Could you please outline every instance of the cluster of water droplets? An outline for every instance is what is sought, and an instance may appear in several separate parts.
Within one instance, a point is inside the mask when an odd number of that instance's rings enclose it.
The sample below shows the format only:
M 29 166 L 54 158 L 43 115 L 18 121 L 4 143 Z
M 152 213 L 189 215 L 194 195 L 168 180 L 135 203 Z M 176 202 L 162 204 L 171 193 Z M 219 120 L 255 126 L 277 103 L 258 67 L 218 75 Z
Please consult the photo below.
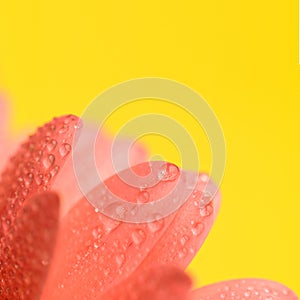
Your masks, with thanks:
M 175 218 L 176 214 L 165 217 L 157 213 L 152 218 L 153 221 L 139 224 L 132 224 L 124 223 L 118 219 L 128 212 L 126 206 L 112 201 L 113 195 L 104 188 L 106 187 L 98 185 L 96 193 L 91 194 L 95 199 L 97 206 L 94 210 L 99 217 L 99 226 L 94 227 L 91 231 L 91 241 L 88 245 L 88 251 L 79 257 L 78 263 L 76 268 L 83 270 L 84 266 L 80 267 L 85 257 L 91 256 L 98 268 L 104 276 L 99 282 L 99 287 L 101 291 L 107 288 L 116 274 L 122 277 L 125 274 L 131 273 L 134 269 L 152 249 L 160 238 L 172 223 L 173 218 Z M 211 216 L 213 212 L 212 199 L 212 194 L 203 190 L 209 179 L 204 175 L 199 177 L 199 183 L 195 188 L 186 204 L 187 209 L 192 211 L 191 220 L 184 221 L 185 225 L 177 227 L 174 234 L 167 238 L 168 251 L 162 255 L 162 262 L 166 263 L 187 258 L 189 254 L 195 254 L 198 249 L 194 242 L 204 232 L 206 224 L 206 219 Z M 179 170 L 176 166 L 166 163 L 158 170 L 157 177 L 163 185 L 167 182 L 176 180 L 180 174 Z M 152 196 L 150 188 L 144 186 L 137 190 L 136 199 L 133 201 L 137 210 L 139 204 L 151 203 L 156 200 Z M 103 210 L 109 211 L 110 215 L 114 215 L 116 219 L 107 216 L 102 214 Z M 123 225 L 127 227 L 125 231 Z
M 198 300 L 210 300 L 217 299 L 221 300 L 234 299 L 246 300 L 250 299 L 257 300 L 279 300 L 284 298 L 288 296 L 290 292 L 284 287 L 280 288 L 273 283 L 267 283 L 263 281 L 253 280 L 248 280 L 244 279 L 229 283 L 225 283 L 220 287 L 213 289 L 214 292 L 208 293 L 202 296 L 199 296 Z
M 48 190 L 55 177 L 58 173 L 65 160 L 71 152 L 71 145 L 75 128 L 77 125 L 78 119 L 74 116 L 70 115 L 65 117 L 56 118 L 42 127 L 38 128 L 37 132 L 29 137 L 20 147 L 15 155 L 11 157 L 4 171 L 1 176 L 0 187 L 0 198 L 4 205 L 1 211 L 1 228 L 4 233 L 8 231 L 16 216 L 17 212 L 23 204 L 24 201 L 32 196 L 37 192 L 42 192 Z

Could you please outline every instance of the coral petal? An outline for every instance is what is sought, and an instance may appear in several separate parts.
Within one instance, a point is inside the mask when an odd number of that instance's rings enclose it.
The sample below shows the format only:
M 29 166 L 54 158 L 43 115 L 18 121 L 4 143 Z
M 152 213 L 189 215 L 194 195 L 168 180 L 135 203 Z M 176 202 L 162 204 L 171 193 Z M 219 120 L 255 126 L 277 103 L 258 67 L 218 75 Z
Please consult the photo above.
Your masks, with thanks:
M 6 236 L 1 239 L 0 264 L 0 299 L 37 299 L 40 295 L 49 267 L 54 248 L 58 225 L 59 204 L 58 197 L 52 193 L 44 193 L 34 197 L 24 205 L 18 214 L 17 218 L 12 226 Z
M 95 299 L 112 286 L 125 279 L 134 272 L 142 272 L 155 264 L 172 264 L 180 268 L 184 269 L 192 259 L 200 247 L 209 231 L 215 217 L 215 206 L 217 206 L 218 197 L 200 210 L 199 203 L 203 186 L 202 182 L 198 182 L 195 193 L 191 194 L 190 198 L 175 212 L 160 220 L 142 224 L 126 223 L 115 220 L 96 212 L 93 206 L 83 197 L 63 219 L 55 253 L 53 264 L 47 281 L 43 299 Z M 159 200 L 177 185 L 177 180 L 162 180 L 154 186 L 141 190 L 139 188 L 128 185 L 121 180 L 119 173 L 107 179 L 106 184 L 113 193 L 130 202 L 136 202 L 141 193 L 147 192 L 149 196 L 148 202 Z M 134 167 L 135 172 L 147 174 L 149 167 L 148 162 Z M 183 182 L 179 187 L 178 197 L 189 187 Z M 103 201 L 107 195 L 99 195 Z M 186 171 L 181 173 L 187 175 Z
M 0 187 L 0 237 L 7 234 L 14 222 L 22 206 L 26 201 L 37 193 L 45 191 L 50 189 L 57 174 L 65 162 L 69 154 L 73 137 L 74 127 L 78 121 L 77 117 L 71 115 L 59 118 L 56 118 L 37 130 L 35 134 L 29 137 L 27 141 L 20 146 L 16 154 L 10 159 L 1 176 Z
M 255 279 L 245 279 L 243 280 L 235 280 L 213 284 L 208 286 L 204 287 L 192 292 L 191 296 L 191 300 L 211 300 L 215 299 L 232 300 L 244 299 L 255 300 L 295 300 L 299 299 L 293 292 L 286 287 L 281 284 L 274 282 L 265 280 Z
M 168 299 L 177 300 L 187 300 L 188 292 L 191 286 L 191 280 L 182 270 L 169 266 L 161 266 L 159 267 L 149 269 L 130 277 L 122 282 L 117 286 L 113 288 L 102 296 L 103 299 L 118 300 L 141 300 L 139 299 L 148 300 L 164 300 Z

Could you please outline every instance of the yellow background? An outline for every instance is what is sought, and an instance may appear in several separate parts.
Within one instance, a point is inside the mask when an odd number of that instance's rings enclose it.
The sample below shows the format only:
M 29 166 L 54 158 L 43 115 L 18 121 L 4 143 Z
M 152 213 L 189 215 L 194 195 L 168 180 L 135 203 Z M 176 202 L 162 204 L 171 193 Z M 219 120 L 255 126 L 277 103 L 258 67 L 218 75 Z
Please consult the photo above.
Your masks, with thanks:
M 152 76 L 166 77 L 184 83 L 198 91 L 209 103 L 217 115 L 222 125 L 227 143 L 227 167 L 222 186 L 222 208 L 217 222 L 204 246 L 188 270 L 197 278 L 196 285 L 233 278 L 254 276 L 272 279 L 286 284 L 300 294 L 300 261 L 299 224 L 300 220 L 299 181 L 299 131 L 300 67 L 298 63 L 298 1 L 183 1 L 105 1 L 26 1 L 2 1 L 0 8 L 0 88 L 12 103 L 13 113 L 11 125 L 14 132 L 43 123 L 54 116 L 69 113 L 81 114 L 88 103 L 103 90 L 119 82 L 137 77 Z M 154 137 L 150 146 L 154 152 L 162 151 L 165 158 L 176 162 L 178 155 L 167 144 Z M 139 108 L 127 108 L 128 118 L 132 112 L 139 114 Z M 197 134 L 197 129 L 191 129 L 191 134 Z M 183 116 L 176 112 L 178 119 Z

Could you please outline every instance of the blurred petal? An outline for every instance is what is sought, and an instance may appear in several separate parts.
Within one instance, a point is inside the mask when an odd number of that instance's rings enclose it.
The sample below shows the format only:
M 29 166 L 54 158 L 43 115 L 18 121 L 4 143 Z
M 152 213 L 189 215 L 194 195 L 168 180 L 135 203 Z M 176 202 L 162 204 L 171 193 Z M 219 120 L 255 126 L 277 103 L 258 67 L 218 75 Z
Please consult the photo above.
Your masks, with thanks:
M 49 263 L 52 257 L 58 225 L 59 202 L 57 195 L 50 193 L 45 193 L 34 197 L 23 206 L 18 215 L 13 225 L 6 236 L 1 239 L 0 250 L 0 299 L 38 299 L 40 295 L 49 267 Z
M 295 300 L 299 299 L 293 292 L 286 287 L 280 284 L 271 281 L 255 279 L 245 279 L 243 280 L 235 280 L 213 284 L 208 286 L 204 287 L 192 292 L 191 296 L 191 300 L 212 300 L 216 299 L 231 300 L 239 300 L 243 299 L 256 300 Z
M 176 212 L 158 221 L 140 224 L 125 223 L 114 220 L 96 212 L 93 206 L 83 197 L 63 219 L 53 262 L 44 293 L 44 299 L 95 299 L 108 289 L 127 277 L 135 271 L 140 272 L 156 264 L 172 264 L 182 269 L 186 267 L 197 252 L 208 233 L 213 223 L 218 202 L 218 197 L 200 210 L 199 203 L 204 182 L 198 182 L 195 192 Z M 135 202 L 146 191 L 127 185 L 117 174 L 107 180 L 106 184 L 115 195 L 130 202 Z M 148 202 L 160 199 L 175 187 L 177 180 L 172 181 L 161 181 L 147 190 L 149 197 Z M 139 171 L 147 174 L 149 167 L 148 162 L 138 166 Z M 178 198 L 189 187 L 183 183 L 179 188 Z M 100 195 L 104 201 L 106 195 Z
M 187 300 L 188 292 L 191 286 L 191 280 L 182 270 L 169 266 L 161 266 L 156 268 L 152 268 L 128 278 L 113 288 L 102 296 L 103 299 L 118 300 L 141 300 L 139 299 L 148 300 L 164 300 L 168 299 L 173 300 Z
M 147 153 L 144 147 L 139 144 L 135 144 L 130 148 L 131 142 L 129 139 L 118 139 L 115 143 L 116 155 L 112 156 L 112 150 L 113 140 L 107 133 L 102 132 L 97 136 L 98 128 L 88 125 L 84 136 L 79 138 L 84 138 L 83 146 L 79 151 L 80 161 L 76 162 L 79 164 L 83 164 L 85 169 L 89 169 L 89 166 L 85 166 L 85 157 L 88 155 L 92 156 L 94 153 L 89 153 L 89 144 L 92 138 L 96 136 L 95 145 L 95 166 L 90 166 L 96 168 L 100 178 L 96 178 L 92 185 L 94 186 L 98 185 L 100 179 L 103 181 L 109 177 L 116 173 L 112 162 L 113 158 L 121 170 L 128 168 L 128 158 L 130 166 L 143 162 L 147 160 Z M 81 199 L 83 195 L 79 188 L 73 167 L 73 162 L 70 158 L 66 163 L 64 167 L 58 175 L 53 186 L 54 190 L 59 191 L 64 201 L 62 204 L 62 214 L 64 215 L 77 201 Z M 90 182 L 94 178 L 89 178 Z
M 11 152 L 13 145 L 11 141 L 7 135 L 8 125 L 7 127 L 8 117 L 8 109 L 7 104 L 4 100 L 2 96 L 0 94 L 0 171 L 2 170 L 5 164 L 7 159 L 11 153 Z

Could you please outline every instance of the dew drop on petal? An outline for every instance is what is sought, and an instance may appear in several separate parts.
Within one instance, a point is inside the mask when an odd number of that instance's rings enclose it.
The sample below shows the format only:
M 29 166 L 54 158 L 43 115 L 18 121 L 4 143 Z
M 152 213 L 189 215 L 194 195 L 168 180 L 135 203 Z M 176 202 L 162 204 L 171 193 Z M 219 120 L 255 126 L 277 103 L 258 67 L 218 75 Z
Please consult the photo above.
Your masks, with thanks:
M 160 169 L 158 175 L 158 179 L 162 181 L 173 181 L 178 178 L 180 172 L 179 169 L 176 165 L 169 163 L 165 163 Z
M 45 266 L 49 265 L 49 260 L 45 259 L 44 258 L 41 262 L 42 265 Z
M 61 145 L 59 149 L 59 152 L 62 157 L 64 157 L 70 153 L 71 149 L 71 145 L 67 143 L 65 143 Z
M 159 215 L 157 215 L 155 219 L 158 219 L 155 221 L 149 222 L 147 225 L 150 232 L 154 233 L 160 231 L 164 226 L 164 221 L 162 217 L 161 220 Z
M 179 250 L 178 255 L 179 258 L 183 258 L 186 257 L 186 256 L 188 252 L 187 248 L 183 247 L 183 248 Z
M 58 130 L 59 135 L 60 134 L 64 134 L 69 130 L 69 126 L 65 124 Z
M 115 260 L 118 268 L 119 266 L 119 268 L 122 267 L 124 264 L 126 259 L 124 254 L 122 253 L 117 255 L 116 254 Z
M 206 174 L 201 174 L 200 176 L 200 180 L 205 183 L 206 182 L 208 182 L 209 178 L 210 177 Z
M 106 232 L 109 233 L 116 229 L 121 223 L 120 222 L 120 221 L 112 219 L 113 218 L 106 218 L 104 222 L 103 222 L 105 229 Z
M 57 141 L 54 139 L 52 139 L 47 145 L 47 150 L 49 151 L 53 151 L 55 148 L 57 144 Z
M 54 177 L 58 172 L 60 168 L 58 165 L 54 166 L 50 171 L 51 177 Z
M 130 212 L 130 213 L 132 216 L 136 215 L 136 214 L 138 211 L 138 206 L 136 205 L 134 206 L 133 206 Z
M 35 182 L 38 186 L 42 184 L 43 182 L 43 174 L 37 174 L 35 177 Z
M 213 211 L 213 206 L 211 205 L 207 205 L 204 207 L 200 208 L 200 215 L 203 217 L 207 217 L 211 215 L 212 215 Z
M 105 268 L 104 272 L 103 272 L 105 276 L 107 276 L 111 273 L 111 269 L 108 267 L 106 268 Z
M 146 203 L 148 202 L 150 197 L 149 192 L 145 190 L 141 190 L 138 195 L 137 199 L 137 203 Z
M 200 201 L 200 207 L 203 207 L 210 203 L 213 199 L 211 193 L 206 191 L 202 194 Z
M 204 224 L 199 222 L 197 222 L 193 224 L 191 230 L 193 235 L 196 236 L 200 235 L 203 231 L 204 229 Z
M 183 235 L 180 240 L 181 245 L 185 245 L 189 239 L 190 238 L 186 235 Z
M 120 205 L 119 204 L 116 208 L 115 212 L 117 217 L 120 218 L 124 218 L 126 212 L 126 208 L 124 206 Z
M 33 181 L 34 176 L 33 173 L 31 173 L 27 174 L 24 178 L 24 182 L 26 186 L 26 187 L 30 186 Z
M 135 230 L 134 230 L 131 236 L 133 241 L 135 245 L 140 245 L 145 241 L 146 237 L 146 236 L 145 232 L 141 229 L 137 229 Z
M 49 169 L 53 164 L 55 160 L 55 156 L 52 154 L 51 154 L 47 156 L 43 159 L 43 164 L 46 169 Z

